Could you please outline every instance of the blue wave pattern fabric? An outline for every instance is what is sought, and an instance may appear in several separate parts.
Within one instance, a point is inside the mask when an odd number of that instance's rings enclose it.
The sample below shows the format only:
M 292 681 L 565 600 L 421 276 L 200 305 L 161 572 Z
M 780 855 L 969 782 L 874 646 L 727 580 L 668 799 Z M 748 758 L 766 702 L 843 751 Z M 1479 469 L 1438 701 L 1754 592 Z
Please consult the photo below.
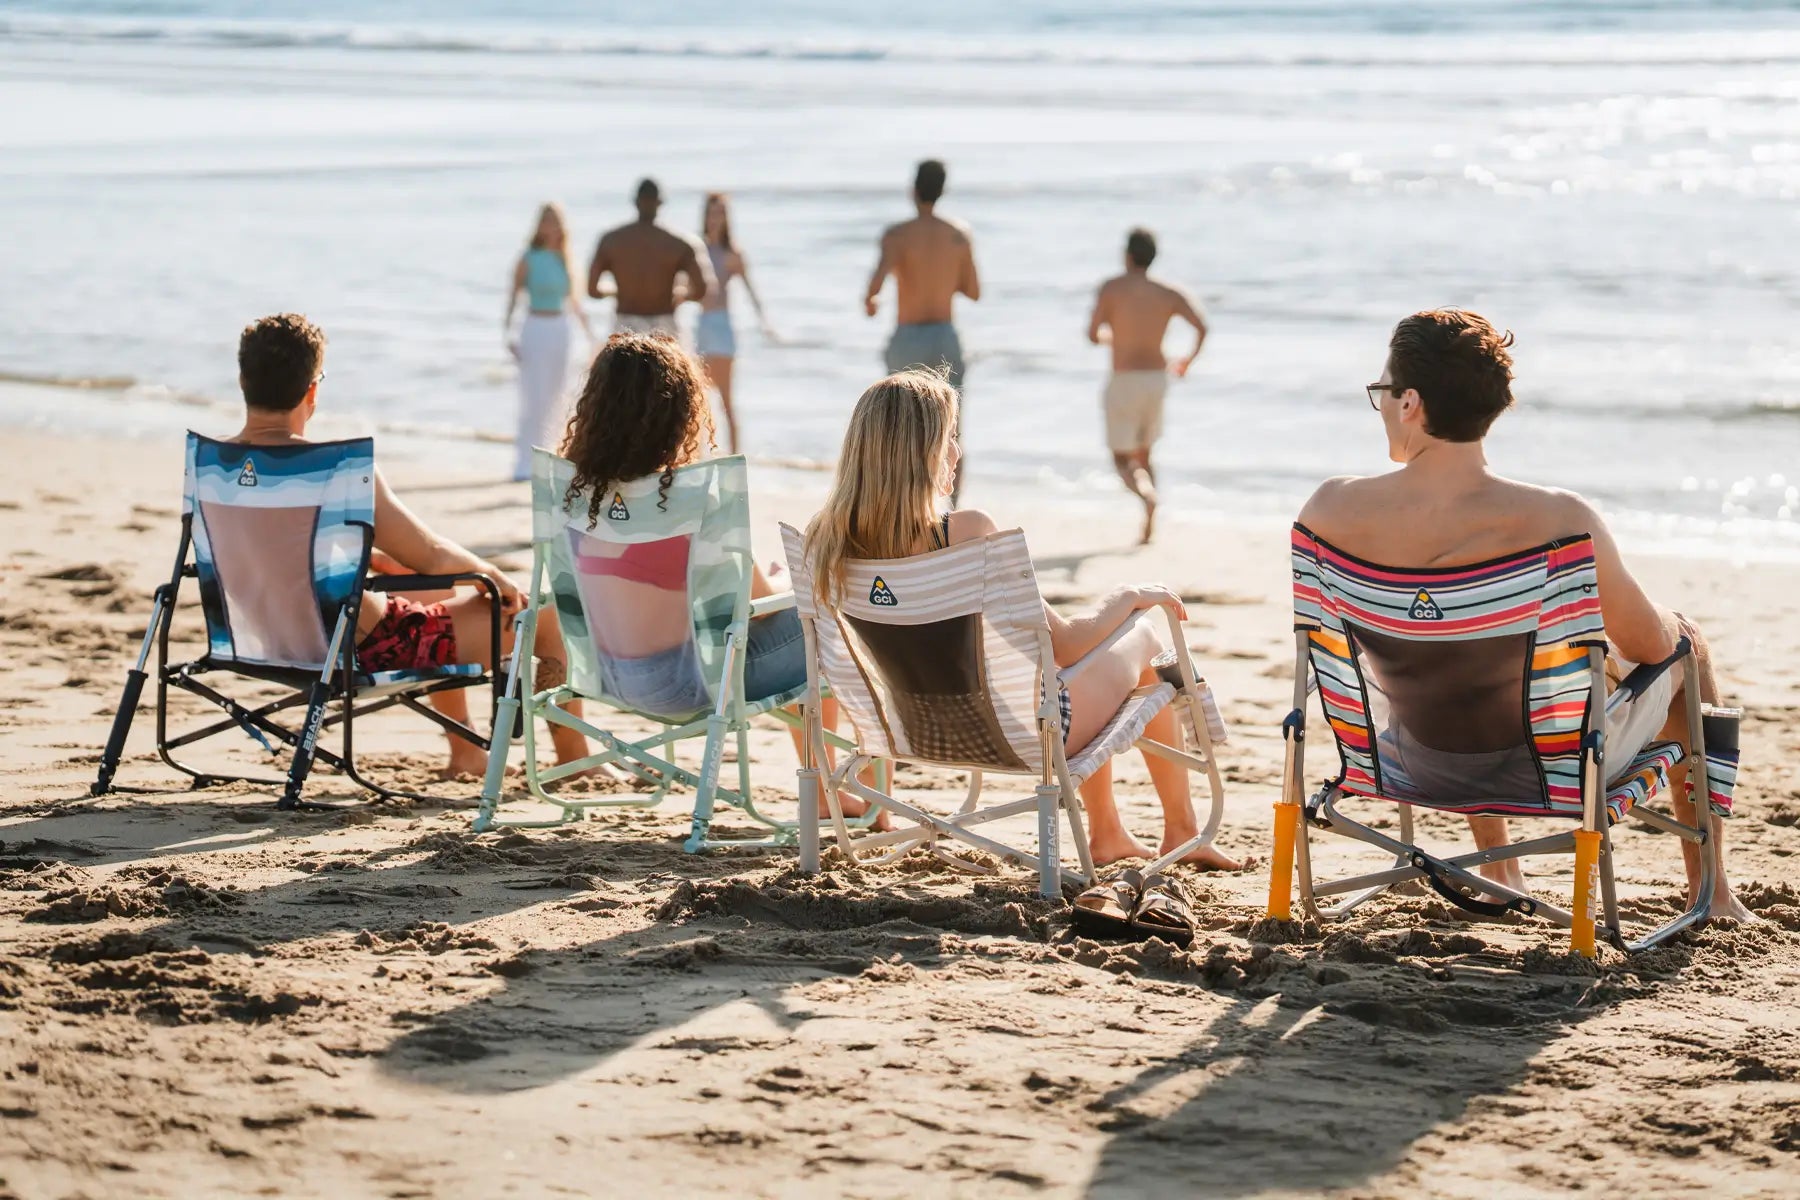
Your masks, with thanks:
M 374 520 L 373 440 L 368 438 L 294 446 L 253 446 L 216 440 L 188 433 L 183 511 L 191 516 L 196 564 L 212 659 L 313 670 L 323 667 L 336 615 L 354 591 L 364 568 L 364 542 Z

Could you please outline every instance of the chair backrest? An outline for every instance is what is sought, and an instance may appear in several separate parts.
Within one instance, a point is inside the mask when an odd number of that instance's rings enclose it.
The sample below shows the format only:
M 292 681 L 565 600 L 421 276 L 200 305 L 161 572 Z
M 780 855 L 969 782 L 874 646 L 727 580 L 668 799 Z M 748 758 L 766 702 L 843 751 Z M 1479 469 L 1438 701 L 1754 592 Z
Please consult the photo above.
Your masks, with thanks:
M 667 626 L 670 609 L 686 615 L 687 649 L 670 668 L 692 671 L 692 684 L 716 701 L 729 682 L 723 676 L 732 621 L 747 618 L 753 565 L 746 464 L 742 455 L 718 458 L 675 470 L 665 493 L 658 475 L 611 487 L 591 528 L 587 495 L 567 500 L 574 475 L 573 464 L 545 450 L 536 449 L 533 470 L 534 539 L 545 554 L 567 652 L 570 685 L 583 696 L 612 700 L 610 660 L 647 658 L 669 647 L 641 644 L 648 630 Z
M 1581 808 L 1580 746 L 1591 718 L 1592 647 L 1605 647 L 1592 541 L 1584 534 L 1483 563 L 1447 568 L 1410 569 L 1378 565 L 1341 552 L 1296 523 L 1291 534 L 1295 628 L 1307 633 L 1323 711 L 1339 748 L 1343 770 L 1339 785 L 1347 792 L 1431 801 L 1415 791 L 1395 746 L 1396 707 L 1406 711 L 1404 739 L 1475 762 L 1527 754 L 1536 765 L 1541 792 L 1514 805 L 1483 803 L 1487 811 L 1579 813 Z
M 211 658 L 260 665 L 320 669 L 328 652 L 331 632 L 345 603 L 360 595 L 373 533 L 375 488 L 372 438 L 289 446 L 259 446 L 219 441 L 188 432 L 183 510 L 191 532 Z
M 783 524 L 782 533 L 799 613 L 815 626 L 818 670 L 856 729 L 860 750 L 870 755 L 993 770 L 1039 772 L 1045 766 L 1037 715 L 1043 693 L 1045 664 L 1040 650 L 1048 625 L 1024 535 L 1015 529 L 902 560 L 848 562 L 844 597 L 835 610 L 817 597 L 802 533 Z

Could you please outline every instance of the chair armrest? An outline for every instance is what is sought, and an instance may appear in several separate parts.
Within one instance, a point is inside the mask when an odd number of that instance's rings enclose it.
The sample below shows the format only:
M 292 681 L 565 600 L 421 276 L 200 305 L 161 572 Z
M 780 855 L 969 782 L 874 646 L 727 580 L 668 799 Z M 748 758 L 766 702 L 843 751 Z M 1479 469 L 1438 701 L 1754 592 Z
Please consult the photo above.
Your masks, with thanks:
M 474 584 L 487 592 L 490 598 L 497 601 L 499 596 L 498 588 L 489 576 L 479 573 L 457 573 L 440 575 L 371 575 L 365 586 L 371 590 L 403 592 L 449 590 L 462 583 Z
M 1692 652 L 1691 642 L 1685 635 L 1678 639 L 1676 650 L 1669 656 L 1657 663 L 1639 665 L 1621 680 L 1607 700 L 1607 706 L 1609 710 L 1616 704 L 1635 699 L 1662 675 Z
M 794 608 L 795 604 L 795 594 L 791 591 L 751 600 L 749 616 L 755 618 Z

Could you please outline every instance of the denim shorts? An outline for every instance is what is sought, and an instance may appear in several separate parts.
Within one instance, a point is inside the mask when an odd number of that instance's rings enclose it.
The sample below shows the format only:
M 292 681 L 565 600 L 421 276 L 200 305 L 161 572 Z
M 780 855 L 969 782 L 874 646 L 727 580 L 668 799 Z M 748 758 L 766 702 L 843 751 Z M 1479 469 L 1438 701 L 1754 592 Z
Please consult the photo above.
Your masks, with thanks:
M 640 712 L 671 718 L 687 717 L 712 708 L 713 701 L 706 686 L 695 646 L 690 641 L 653 655 L 637 658 L 601 657 L 603 681 L 610 697 Z M 791 608 L 749 622 L 744 675 L 746 702 L 801 689 L 806 683 L 805 643 L 800 618 Z
M 704 312 L 700 315 L 696 331 L 696 352 L 703 357 L 734 357 L 737 349 L 735 335 L 729 311 L 721 309 Z

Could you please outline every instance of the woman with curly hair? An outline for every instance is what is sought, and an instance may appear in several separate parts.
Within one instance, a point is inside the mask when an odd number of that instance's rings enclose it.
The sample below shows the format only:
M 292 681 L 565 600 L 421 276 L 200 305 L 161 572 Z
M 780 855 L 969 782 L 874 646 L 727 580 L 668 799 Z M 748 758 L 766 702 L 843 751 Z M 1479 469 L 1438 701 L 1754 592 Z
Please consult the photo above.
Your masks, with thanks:
M 715 449 L 714 428 L 703 375 L 697 363 L 670 337 L 616 333 L 602 348 L 591 367 L 560 453 L 576 468 L 566 500 L 573 512 L 585 507 L 591 525 L 606 519 L 608 499 L 620 484 L 656 477 L 666 491 L 676 469 L 705 460 Z M 676 717 L 711 707 L 692 644 L 692 619 L 687 605 L 668 603 L 669 593 L 685 589 L 688 547 L 678 540 L 609 547 L 609 553 L 635 556 L 629 564 L 616 561 L 603 571 L 607 622 L 591 630 L 606 662 L 607 686 L 617 700 L 646 712 Z M 751 619 L 744 668 L 745 700 L 754 701 L 802 687 L 807 679 L 804 634 L 797 613 L 791 607 Z M 776 594 L 764 570 L 754 567 L 751 594 L 754 599 Z M 828 729 L 837 727 L 836 704 L 826 699 L 820 713 Z M 867 804 L 847 795 L 841 798 L 848 814 L 866 812 Z

